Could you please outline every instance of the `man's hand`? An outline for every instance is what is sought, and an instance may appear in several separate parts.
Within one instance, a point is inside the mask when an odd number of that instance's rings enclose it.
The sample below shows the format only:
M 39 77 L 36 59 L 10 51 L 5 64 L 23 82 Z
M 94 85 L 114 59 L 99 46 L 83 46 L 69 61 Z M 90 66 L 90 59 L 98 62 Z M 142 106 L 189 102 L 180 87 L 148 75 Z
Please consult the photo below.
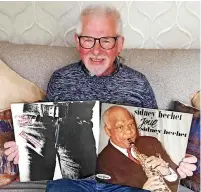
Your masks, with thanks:
M 187 154 L 185 158 L 183 158 L 183 159 L 179 165 L 179 167 L 177 169 L 178 174 L 180 175 L 181 179 L 188 177 L 186 176 L 191 176 L 193 175 L 193 171 L 195 171 L 197 167 L 195 166 L 197 165 L 193 164 L 197 162 L 197 158 L 194 156 Z
M 150 178 L 149 178 L 143 186 L 143 189 L 151 191 L 157 190 L 161 189 L 162 192 L 165 188 L 165 187 L 160 180 L 160 177 L 159 176 L 155 176 Z
M 8 141 L 10 142 L 5 142 L 4 145 L 5 150 L 6 148 L 5 152 L 4 152 L 7 157 L 8 162 L 9 161 L 13 161 L 14 164 L 18 164 L 19 158 L 19 156 L 18 147 L 14 141 Z
M 156 168 L 157 166 L 157 168 L 160 172 L 161 174 L 165 176 L 166 175 L 170 174 L 169 166 L 168 166 L 169 164 L 167 163 L 162 159 L 155 156 L 149 156 L 151 157 L 147 158 L 145 162 L 147 166 L 151 168 Z

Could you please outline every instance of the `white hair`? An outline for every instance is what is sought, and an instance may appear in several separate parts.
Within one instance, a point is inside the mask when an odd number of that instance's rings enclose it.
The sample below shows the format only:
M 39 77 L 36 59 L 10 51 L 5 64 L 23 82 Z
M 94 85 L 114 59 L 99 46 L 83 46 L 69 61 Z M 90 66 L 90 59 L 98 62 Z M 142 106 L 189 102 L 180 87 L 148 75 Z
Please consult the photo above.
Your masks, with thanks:
M 82 17 L 87 16 L 99 16 L 103 15 L 105 16 L 112 17 L 114 20 L 116 24 L 116 31 L 117 35 L 122 35 L 123 27 L 121 16 L 118 10 L 115 8 L 114 7 L 102 4 L 101 5 L 95 4 L 93 4 L 83 9 L 80 15 L 76 29 L 76 33 L 79 35 L 81 34 L 82 30 L 82 25 L 83 25 L 82 21 Z

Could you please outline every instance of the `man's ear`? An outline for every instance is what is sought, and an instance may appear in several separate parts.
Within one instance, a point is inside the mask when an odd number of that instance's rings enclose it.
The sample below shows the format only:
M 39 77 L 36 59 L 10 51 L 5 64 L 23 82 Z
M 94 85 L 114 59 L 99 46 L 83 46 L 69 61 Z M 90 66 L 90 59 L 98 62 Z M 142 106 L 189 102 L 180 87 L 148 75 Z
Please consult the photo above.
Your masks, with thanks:
M 104 125 L 104 129 L 106 133 L 109 137 L 111 136 L 109 128 L 108 129 L 107 125 Z
M 77 33 L 76 35 L 75 33 L 74 38 L 76 46 L 76 47 L 79 51 L 80 46 L 79 48 L 79 41 Z
M 124 38 L 125 37 L 121 36 L 118 38 L 118 53 L 120 54 L 123 48 L 124 42 Z

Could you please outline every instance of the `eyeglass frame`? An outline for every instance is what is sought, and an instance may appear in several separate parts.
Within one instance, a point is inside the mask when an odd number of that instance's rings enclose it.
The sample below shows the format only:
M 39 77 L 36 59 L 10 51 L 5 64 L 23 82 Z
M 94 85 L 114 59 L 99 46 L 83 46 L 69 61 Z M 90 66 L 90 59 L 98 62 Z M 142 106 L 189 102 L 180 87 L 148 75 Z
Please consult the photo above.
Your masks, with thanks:
M 117 39 L 121 36 L 114 36 L 116 37 L 110 36 L 103 37 L 97 38 L 95 38 L 90 36 L 86 36 L 78 35 L 80 36 L 76 36 L 78 37 L 80 46 L 85 49 L 91 49 L 95 46 L 97 39 L 99 42 L 99 44 L 103 49 L 108 50 L 113 49 L 115 47 Z M 106 49 L 102 47 L 100 42 L 101 38 L 113 38 L 115 41 L 114 46 L 112 48 L 108 49 Z M 80 38 L 81 38 L 84 37 L 93 38 L 94 40 L 94 45 L 90 48 L 86 48 L 82 46 L 80 42 Z

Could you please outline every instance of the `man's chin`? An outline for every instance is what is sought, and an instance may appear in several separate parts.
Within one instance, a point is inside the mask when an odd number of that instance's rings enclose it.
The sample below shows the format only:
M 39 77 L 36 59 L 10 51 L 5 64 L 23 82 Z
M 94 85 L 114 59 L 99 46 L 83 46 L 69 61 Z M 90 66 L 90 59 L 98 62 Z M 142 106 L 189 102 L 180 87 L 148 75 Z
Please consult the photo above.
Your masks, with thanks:
M 129 148 L 130 146 L 130 144 L 126 142 L 125 142 L 121 144 L 121 147 L 125 149 Z
M 125 145 L 121 147 L 125 149 L 130 148 L 130 145 Z

